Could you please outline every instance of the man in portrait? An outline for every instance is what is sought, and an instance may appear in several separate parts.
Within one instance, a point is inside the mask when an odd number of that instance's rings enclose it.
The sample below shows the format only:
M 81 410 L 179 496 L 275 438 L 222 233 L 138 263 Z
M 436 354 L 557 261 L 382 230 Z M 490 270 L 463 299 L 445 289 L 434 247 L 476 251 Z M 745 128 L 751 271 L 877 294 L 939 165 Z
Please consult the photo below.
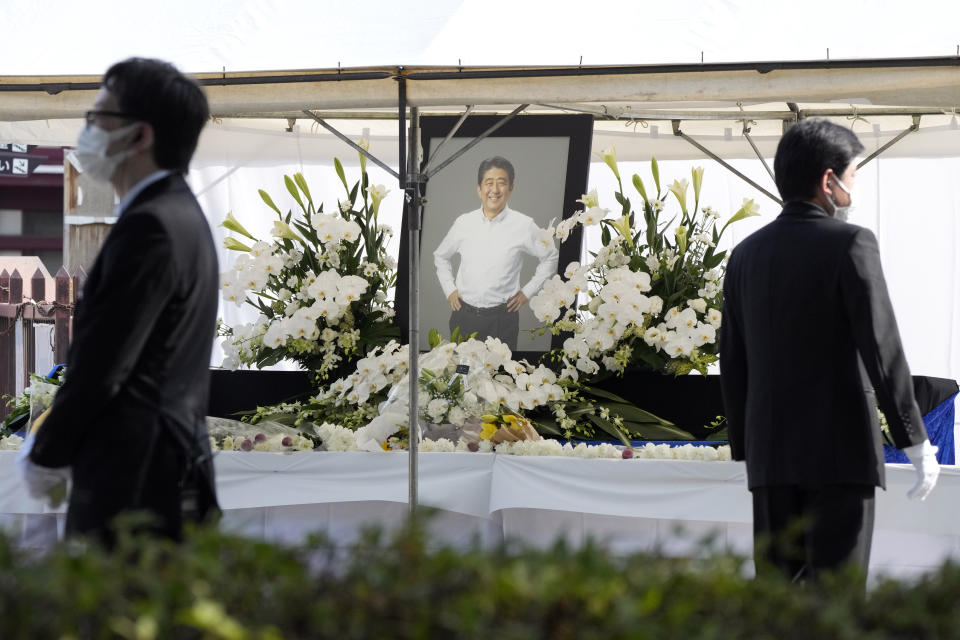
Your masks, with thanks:
M 531 217 L 510 208 L 507 203 L 514 189 L 516 173 L 511 161 L 499 156 L 495 156 L 480 162 L 477 177 L 477 192 L 481 205 L 478 209 L 458 216 L 434 253 L 434 261 L 439 281 L 452 310 L 449 323 L 451 334 L 458 326 L 462 335 L 476 333 L 478 338 L 495 337 L 507 344 L 511 350 L 516 350 L 519 332 L 519 311 L 557 270 L 559 254 L 552 239 L 546 240 L 542 231 Z M 524 260 L 529 257 L 538 261 L 532 278 L 521 286 L 520 277 Z M 458 253 L 460 257 L 460 264 L 455 277 L 451 258 Z

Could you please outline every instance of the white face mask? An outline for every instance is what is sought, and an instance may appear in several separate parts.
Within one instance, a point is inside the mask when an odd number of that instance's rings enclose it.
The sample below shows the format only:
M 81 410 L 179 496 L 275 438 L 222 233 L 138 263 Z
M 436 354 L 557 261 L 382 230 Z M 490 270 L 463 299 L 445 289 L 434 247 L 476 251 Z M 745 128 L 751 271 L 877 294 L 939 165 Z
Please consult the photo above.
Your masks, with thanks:
M 850 199 L 850 203 L 846 206 L 841 207 L 836 204 L 832 197 L 827 196 L 831 204 L 834 208 L 833 217 L 842 221 L 847 221 L 851 213 L 855 208 L 852 190 L 848 189 L 841 181 L 836 180 L 835 183 L 843 192 L 847 194 Z
M 140 123 L 134 123 L 109 132 L 94 124 L 85 127 L 78 138 L 76 149 L 69 154 L 70 161 L 84 173 L 101 182 L 109 182 L 120 163 L 134 153 L 133 149 L 129 148 L 108 156 L 107 151 L 110 146 L 137 128 Z

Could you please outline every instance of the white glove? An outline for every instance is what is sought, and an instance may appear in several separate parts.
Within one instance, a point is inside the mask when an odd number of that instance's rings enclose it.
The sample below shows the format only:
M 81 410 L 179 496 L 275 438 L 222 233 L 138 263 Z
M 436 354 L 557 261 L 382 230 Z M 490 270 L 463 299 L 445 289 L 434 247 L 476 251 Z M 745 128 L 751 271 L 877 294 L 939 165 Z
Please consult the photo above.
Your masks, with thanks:
M 917 472 L 917 482 L 907 493 L 907 498 L 924 500 L 935 486 L 940 472 L 940 468 L 935 456 L 939 448 L 932 445 L 928 439 L 919 444 L 904 448 L 904 452 Z
M 22 445 L 17 457 L 16 464 L 29 494 L 34 499 L 46 501 L 52 509 L 60 506 L 66 498 L 69 482 L 71 475 L 70 467 L 52 468 L 38 465 L 29 459 L 29 454 L 33 446 L 34 434 L 30 434 Z

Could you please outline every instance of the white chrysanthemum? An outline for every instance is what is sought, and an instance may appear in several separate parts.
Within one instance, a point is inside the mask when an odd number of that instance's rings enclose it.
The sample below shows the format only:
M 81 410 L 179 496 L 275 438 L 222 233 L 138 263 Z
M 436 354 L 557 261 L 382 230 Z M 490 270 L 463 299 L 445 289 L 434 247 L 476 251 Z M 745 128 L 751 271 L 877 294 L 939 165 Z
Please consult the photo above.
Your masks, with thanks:
M 663 299 L 659 296 L 651 296 L 648 298 L 649 304 L 648 313 L 652 314 L 655 316 L 659 315 L 662 311 L 663 307 Z
M 444 416 L 446 412 L 448 404 L 447 400 L 443 398 L 435 398 L 428 403 L 426 407 L 426 414 L 434 423 L 439 423 Z

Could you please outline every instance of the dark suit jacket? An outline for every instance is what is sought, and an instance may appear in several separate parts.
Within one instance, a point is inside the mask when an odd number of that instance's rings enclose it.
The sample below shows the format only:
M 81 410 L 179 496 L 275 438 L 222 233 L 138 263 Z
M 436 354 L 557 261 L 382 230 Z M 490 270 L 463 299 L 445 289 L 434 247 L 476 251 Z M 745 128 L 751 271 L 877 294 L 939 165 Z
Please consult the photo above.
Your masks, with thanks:
M 775 485 L 817 486 L 848 483 L 884 486 L 884 460 L 876 411 L 877 400 L 886 415 L 895 444 L 900 448 L 921 443 L 927 436 L 915 399 L 910 375 L 883 276 L 876 239 L 872 231 L 834 219 L 810 202 L 789 202 L 777 219 L 743 240 L 731 253 L 724 282 L 724 305 L 720 339 L 721 382 L 733 459 L 746 460 L 750 488 Z
M 38 431 L 31 457 L 36 464 L 52 467 L 72 466 L 73 484 L 67 518 L 67 533 L 103 533 L 112 517 L 123 511 L 144 509 L 161 519 L 156 526 L 164 534 L 179 536 L 183 492 L 199 491 L 199 510 L 205 513 L 216 509 L 209 441 L 205 424 L 209 382 L 209 362 L 215 330 L 219 281 L 217 258 L 209 227 L 198 204 L 182 176 L 176 173 L 148 186 L 123 212 L 105 242 L 88 277 L 76 313 L 65 383 L 56 395 L 50 416 Z

